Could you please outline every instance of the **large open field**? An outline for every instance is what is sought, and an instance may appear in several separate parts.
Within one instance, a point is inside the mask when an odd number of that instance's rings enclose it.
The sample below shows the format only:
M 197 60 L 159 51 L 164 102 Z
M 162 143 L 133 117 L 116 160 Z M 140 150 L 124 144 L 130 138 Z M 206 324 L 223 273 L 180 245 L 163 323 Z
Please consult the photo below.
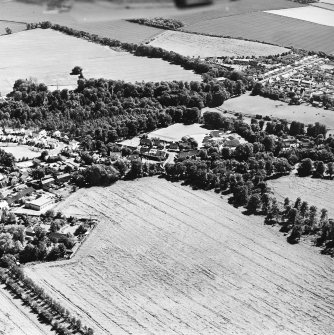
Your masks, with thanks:
M 308 202 L 310 206 L 311 205 L 315 205 L 319 210 L 323 208 L 327 209 L 330 217 L 334 218 L 334 208 L 333 195 L 334 181 L 330 180 L 314 179 L 309 177 L 305 177 L 301 178 L 293 174 L 288 176 L 273 180 L 268 181 L 269 186 L 271 187 L 274 193 L 278 200 L 283 201 L 287 196 L 291 200 L 295 201 L 299 197 L 303 200 Z
M 302 20 L 319 24 L 334 27 L 334 11 L 328 9 L 311 6 L 306 7 L 292 8 L 287 9 L 273 10 L 267 12 L 269 13 L 284 16 L 300 20 Z
M 137 57 L 125 52 L 117 52 L 107 47 L 95 44 L 51 30 L 36 29 L 11 35 L 1 36 L 0 41 L 0 91 L 3 95 L 11 91 L 15 80 L 22 78 L 35 78 L 49 86 L 58 87 L 76 87 L 77 77 L 69 75 L 73 67 L 79 65 L 84 69 L 84 75 L 87 77 L 116 79 L 135 82 L 140 81 L 185 80 L 201 80 L 201 77 L 176 65 L 172 65 L 160 59 L 151 59 L 143 57 Z
M 239 37 L 247 39 L 269 43 L 286 47 L 292 46 L 303 49 L 315 51 L 323 51 L 330 54 L 334 52 L 334 27 L 330 27 L 301 20 L 263 12 L 254 12 L 246 14 L 235 15 L 213 19 L 209 21 L 199 21 L 186 27 L 186 31 L 205 34 L 221 36 Z
M 106 188 L 83 189 L 73 194 L 57 208 L 69 215 L 79 215 L 97 217 L 100 222 L 91 235 L 72 260 L 68 261 L 30 266 L 24 270 L 70 310 L 81 315 L 86 324 L 93 326 L 97 334 L 171 334 L 206 334 L 272 335 L 276 334 L 321 335 L 334 333 L 333 314 L 334 301 L 333 280 L 334 263 L 330 258 L 319 254 L 316 248 L 301 244 L 293 246 L 288 244 L 283 236 L 269 227 L 263 225 L 261 218 L 246 217 L 213 192 L 193 191 L 189 188 L 157 178 L 146 178 L 137 181 L 121 182 Z
M 198 142 L 200 144 L 205 136 L 205 134 L 209 133 L 210 131 L 202 127 L 202 125 L 197 123 L 190 125 L 186 125 L 179 123 L 177 123 L 172 125 L 165 128 L 161 128 L 150 133 L 149 132 L 149 137 L 152 138 L 157 137 L 163 140 L 170 141 L 180 141 L 183 136 L 190 136 L 196 139 Z
M 2 284 L 0 287 L 0 334 L 3 335 L 55 335 L 56 333 L 50 329 L 51 327 L 41 323 L 38 319 L 37 315 L 32 313 L 29 307 L 23 305 L 22 301 L 19 299 L 14 299 L 4 288 Z
M 280 54 L 288 51 L 288 49 L 260 43 L 245 41 L 237 39 L 231 39 L 207 36 L 174 31 L 167 31 L 156 36 L 149 44 L 169 51 L 173 51 L 186 56 L 204 57 L 217 56 L 232 56 L 236 57 L 243 56 L 266 56 Z
M 289 121 L 297 121 L 305 123 L 306 125 L 312 123 L 319 122 L 326 125 L 332 134 L 334 130 L 334 112 L 330 110 L 325 110 L 321 108 L 316 108 L 311 106 L 301 105 L 298 106 L 294 105 L 289 105 L 283 102 L 272 100 L 258 96 L 251 96 L 247 93 L 239 97 L 227 100 L 221 107 L 225 110 L 237 112 L 250 115 L 254 115 L 259 114 L 264 116 L 268 115 L 277 118 L 285 119 Z
M 22 159 L 23 157 L 27 157 L 30 159 L 32 159 L 41 155 L 41 152 L 35 148 L 25 145 L 8 145 L 8 146 L 3 143 L 0 143 L 0 148 L 5 151 L 9 153 L 12 153 L 14 157 L 18 160 Z

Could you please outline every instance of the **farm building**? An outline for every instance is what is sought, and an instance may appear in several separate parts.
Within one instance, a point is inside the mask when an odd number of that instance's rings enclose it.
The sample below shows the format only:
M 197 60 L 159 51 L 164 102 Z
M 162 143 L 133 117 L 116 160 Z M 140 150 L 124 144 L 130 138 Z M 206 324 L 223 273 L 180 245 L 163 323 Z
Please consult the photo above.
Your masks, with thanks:
M 52 198 L 48 196 L 44 196 L 32 201 L 26 202 L 25 207 L 31 209 L 38 211 L 40 211 L 44 209 L 50 205 L 54 203 L 54 198 Z
M 69 173 L 65 173 L 57 176 L 57 180 L 60 182 L 66 182 L 70 180 L 71 176 Z

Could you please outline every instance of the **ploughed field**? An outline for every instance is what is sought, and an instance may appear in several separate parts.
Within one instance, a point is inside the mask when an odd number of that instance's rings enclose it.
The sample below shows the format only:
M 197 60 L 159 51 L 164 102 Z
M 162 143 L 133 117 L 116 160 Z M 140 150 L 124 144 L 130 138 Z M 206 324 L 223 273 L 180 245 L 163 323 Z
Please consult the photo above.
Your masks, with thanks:
M 170 64 L 160 59 L 151 59 L 144 57 L 137 57 L 129 53 L 115 51 L 107 47 L 92 43 L 85 40 L 69 36 L 53 30 L 36 29 L 11 35 L 1 36 L 0 41 L 0 91 L 3 95 L 11 91 L 16 79 L 34 78 L 39 82 L 43 82 L 52 89 L 72 88 L 76 87 L 78 76 L 70 76 L 69 74 L 74 66 L 82 66 L 85 78 L 101 78 L 130 81 L 163 81 L 182 80 L 186 81 L 201 80 L 200 76 L 179 66 Z
M 292 46 L 298 48 L 314 51 L 322 51 L 329 54 L 334 53 L 334 27 L 326 26 L 293 18 L 262 12 L 252 12 L 250 13 L 221 17 L 206 21 L 199 20 L 185 27 L 188 32 L 193 32 L 202 34 L 206 34 L 218 36 L 240 38 L 269 43 L 286 47 Z
M 81 316 L 85 323 L 94 328 L 97 334 L 240 334 L 244 335 L 265 334 L 330 334 L 334 332 L 333 315 L 334 300 L 333 279 L 334 265 L 331 258 L 318 254 L 317 249 L 306 245 L 288 245 L 284 236 L 270 227 L 264 226 L 262 218 L 246 217 L 213 192 L 193 191 L 188 187 L 157 178 L 146 178 L 134 181 L 121 181 L 110 187 L 82 189 L 72 195 L 57 207 L 66 214 L 97 218 L 100 222 L 72 260 L 25 267 L 25 272 L 73 312 Z
M 255 42 L 245 41 L 237 39 L 231 39 L 216 37 L 194 34 L 187 33 L 176 31 L 165 31 L 154 38 L 149 44 L 153 46 L 158 47 L 181 54 L 185 56 L 198 56 L 202 57 L 221 56 L 237 57 L 244 56 L 266 56 L 280 54 L 287 52 L 290 49 Z

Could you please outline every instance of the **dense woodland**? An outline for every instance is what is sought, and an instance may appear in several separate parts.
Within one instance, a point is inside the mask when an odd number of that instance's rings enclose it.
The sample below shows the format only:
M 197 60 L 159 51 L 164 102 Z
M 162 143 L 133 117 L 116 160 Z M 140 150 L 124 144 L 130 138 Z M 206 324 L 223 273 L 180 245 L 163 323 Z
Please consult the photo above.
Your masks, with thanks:
M 189 124 L 200 121 L 200 109 L 206 106 L 213 107 L 221 105 L 224 101 L 232 95 L 238 95 L 246 91 L 242 80 L 228 80 L 223 83 L 214 81 L 206 82 L 161 82 L 157 83 L 147 82 L 135 83 L 135 84 L 118 81 L 99 79 L 79 79 L 77 89 L 73 91 L 65 90 L 49 92 L 45 85 L 21 80 L 16 81 L 12 92 L 8 95 L 9 99 L 0 103 L 0 126 L 24 126 L 33 128 L 37 127 L 49 130 L 60 130 L 72 137 L 90 136 L 102 145 L 123 138 L 132 137 L 142 132 L 146 132 L 178 122 Z

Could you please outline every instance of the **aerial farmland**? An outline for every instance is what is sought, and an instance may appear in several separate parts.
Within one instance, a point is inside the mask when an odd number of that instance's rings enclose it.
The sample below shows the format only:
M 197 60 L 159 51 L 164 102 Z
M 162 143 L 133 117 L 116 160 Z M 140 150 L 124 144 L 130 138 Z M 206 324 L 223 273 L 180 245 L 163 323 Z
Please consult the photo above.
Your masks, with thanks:
M 277 0 L 198 0 L 194 7 L 190 1 L 146 0 L 37 1 L 30 3 L 17 0 L 0 0 L 0 335 L 221 335 L 334 335 L 334 205 L 334 0 Z
M 333 301 L 330 290 L 330 275 L 333 266 L 331 260 L 315 254 L 305 245 L 300 251 L 286 245 L 283 237 L 278 237 L 274 231 L 264 228 L 256 218 L 247 218 L 212 192 L 194 191 L 187 187 L 156 179 L 144 179 L 134 182 L 121 182 L 109 188 L 95 189 L 74 194 L 58 208 L 68 215 L 98 217 L 101 222 L 83 249 L 68 263 L 30 266 L 26 269 L 27 273 L 53 295 L 57 296 L 67 308 L 85 318 L 96 330 L 96 334 L 106 334 L 110 332 L 118 334 L 140 333 L 147 334 L 216 334 L 224 332 L 231 334 L 273 334 L 278 332 L 312 334 L 317 331 L 324 333 L 333 331 L 330 313 L 323 313 L 331 308 Z M 319 315 L 318 319 L 308 319 L 309 314 Z M 322 300 L 321 295 L 325 295 L 330 299 Z M 291 313 L 286 314 L 287 305 Z M 241 305 L 244 313 L 239 313 Z

